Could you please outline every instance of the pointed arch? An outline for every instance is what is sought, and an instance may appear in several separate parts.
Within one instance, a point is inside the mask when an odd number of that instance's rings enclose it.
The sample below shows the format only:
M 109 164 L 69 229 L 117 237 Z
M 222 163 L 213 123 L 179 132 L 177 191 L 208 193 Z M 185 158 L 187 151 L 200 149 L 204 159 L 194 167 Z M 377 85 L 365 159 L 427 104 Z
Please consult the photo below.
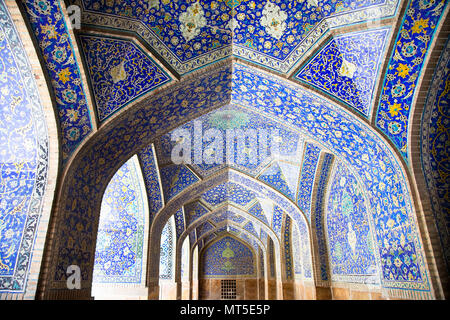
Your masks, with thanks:
M 141 298 L 147 296 L 145 287 L 146 277 L 147 253 L 149 223 L 148 219 L 149 213 L 144 182 L 138 159 L 136 154 L 120 167 L 109 183 L 104 193 L 101 208 L 94 263 L 92 295 L 96 299 L 118 299 Z

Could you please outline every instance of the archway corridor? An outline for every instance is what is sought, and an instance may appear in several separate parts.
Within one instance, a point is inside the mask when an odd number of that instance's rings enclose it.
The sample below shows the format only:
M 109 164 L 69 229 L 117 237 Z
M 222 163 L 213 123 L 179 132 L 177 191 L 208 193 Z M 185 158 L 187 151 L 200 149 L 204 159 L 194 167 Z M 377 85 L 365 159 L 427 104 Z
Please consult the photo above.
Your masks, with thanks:
M 313 0 L 148 0 L 0 0 L 0 300 L 447 300 L 449 293 L 449 163 L 450 21 L 448 0 L 359 0 L 355 1 Z

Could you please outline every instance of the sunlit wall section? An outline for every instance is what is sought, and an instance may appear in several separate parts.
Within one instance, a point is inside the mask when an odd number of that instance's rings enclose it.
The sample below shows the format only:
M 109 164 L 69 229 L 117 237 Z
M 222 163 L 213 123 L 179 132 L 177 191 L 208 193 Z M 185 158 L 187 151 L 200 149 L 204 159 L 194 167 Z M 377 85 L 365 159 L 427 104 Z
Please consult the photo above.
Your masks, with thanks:
M 193 258 L 192 271 L 192 294 L 191 299 L 194 300 L 198 300 L 198 269 L 199 261 L 198 250 L 198 246 L 194 246 L 196 247 L 193 249 L 192 260 Z
M 147 253 L 148 233 L 148 205 L 146 201 L 145 186 L 137 157 L 134 156 L 118 170 L 109 183 L 103 197 L 98 230 L 93 279 L 93 296 L 97 299 L 146 299 L 148 294 L 145 288 L 145 273 Z
M 362 284 L 379 286 L 380 278 L 370 226 L 367 217 L 368 212 L 362 189 L 355 177 L 342 162 L 338 162 L 334 170 L 328 198 L 326 217 L 326 228 L 328 243 L 328 248 L 332 282 L 362 283 Z M 413 261 L 406 262 L 405 270 L 408 265 L 411 269 L 405 271 L 409 273 L 417 271 Z M 391 264 L 397 266 L 404 257 L 397 257 Z M 407 239 L 402 239 L 402 244 Z M 384 272 L 391 271 L 385 269 Z
M 43 212 L 44 198 L 50 191 L 48 186 L 49 162 L 49 138 L 44 111 L 44 104 L 36 83 L 35 77 L 23 44 L 12 18 L 4 2 L 0 0 L 0 299 L 33 299 L 35 293 L 46 228 L 48 223 L 48 212 Z
M 174 216 L 171 216 L 164 227 L 161 234 L 160 251 L 159 283 L 160 285 L 160 299 L 169 300 L 176 299 L 175 272 L 175 250 L 176 246 L 175 223 Z
M 182 292 L 182 299 L 185 300 L 189 299 L 189 289 L 190 285 L 189 278 L 190 256 L 190 246 L 189 237 L 186 237 L 183 243 L 182 249 L 181 270 Z

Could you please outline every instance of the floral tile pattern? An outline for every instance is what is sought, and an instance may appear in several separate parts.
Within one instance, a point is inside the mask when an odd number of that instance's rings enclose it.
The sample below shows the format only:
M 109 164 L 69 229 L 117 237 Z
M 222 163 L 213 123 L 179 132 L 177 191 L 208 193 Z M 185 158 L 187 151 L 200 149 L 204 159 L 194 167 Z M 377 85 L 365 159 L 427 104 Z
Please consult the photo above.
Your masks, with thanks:
M 285 0 L 239 0 L 235 1 L 221 0 L 186 0 L 173 2 L 163 0 L 120 2 L 106 2 L 99 0 L 74 0 L 71 2 L 80 5 L 83 9 L 83 22 L 90 25 L 112 28 L 136 33 L 166 61 L 177 73 L 181 75 L 232 55 L 258 63 L 272 69 L 285 73 L 291 69 L 302 55 L 306 53 L 312 44 L 332 28 L 391 16 L 395 14 L 398 0 L 360 0 L 349 2 L 302 0 L 291 1 Z
M 327 249 L 327 245 L 325 225 L 325 205 L 326 201 L 325 197 L 328 179 L 330 174 L 332 163 L 334 157 L 332 154 L 327 153 L 324 157 L 321 167 L 320 175 L 317 190 L 317 194 L 315 202 L 315 212 L 311 212 L 315 223 L 315 231 L 317 242 L 319 257 L 320 267 L 319 265 L 321 280 L 325 281 L 329 280 L 329 271 L 327 267 L 327 262 L 329 254 Z M 330 207 L 330 211 L 332 210 Z
M 284 253 L 285 273 L 286 280 L 287 279 L 292 279 L 293 275 L 293 264 L 292 255 L 291 226 L 291 221 L 290 217 L 286 214 L 284 224 L 282 241 Z
M 320 152 L 320 148 L 313 144 L 307 144 L 305 149 L 305 153 L 302 166 L 297 198 L 297 202 L 298 206 L 302 209 L 304 213 L 308 218 L 310 220 L 311 215 L 310 211 L 313 186 L 316 171 Z
M 256 269 L 255 263 L 256 259 L 250 249 L 244 244 L 233 237 L 226 236 L 209 245 L 203 252 L 201 258 L 201 273 L 207 278 L 219 277 L 251 276 L 255 275 Z
M 173 226 L 174 222 L 174 218 L 172 216 L 167 222 L 162 231 L 161 237 L 160 250 L 160 267 L 159 278 L 166 280 L 174 279 L 174 265 L 175 243 Z
M 183 208 L 179 208 L 174 215 L 176 231 L 176 236 L 177 242 L 185 230 L 185 223 L 184 212 Z
M 200 180 L 190 169 L 183 165 L 171 165 L 160 169 L 161 180 L 164 193 L 164 198 L 166 202 L 168 201 L 184 189 Z
M 216 187 L 206 192 L 202 195 L 202 199 L 206 202 L 212 206 L 216 206 L 220 204 L 225 201 L 231 202 L 243 207 L 247 205 L 251 201 L 255 198 L 255 194 L 240 185 L 231 182 L 227 182 Z
M 124 164 L 113 177 L 104 193 L 100 215 L 94 265 L 93 283 L 141 283 L 141 278 L 145 269 L 143 262 L 144 229 L 145 223 L 144 197 L 138 174 L 139 167 L 135 157 Z
M 151 225 L 153 219 L 158 211 L 163 207 L 164 203 L 163 193 L 161 185 L 159 172 L 158 165 L 154 150 L 153 145 L 149 145 L 142 149 L 138 154 L 138 156 L 142 170 L 147 192 L 147 196 L 148 200 L 150 217 L 149 217 Z
M 293 164 L 285 162 L 275 162 L 265 170 L 258 178 L 272 186 L 291 199 L 295 201 L 295 195 L 297 188 L 300 166 Z
M 379 69 L 381 63 L 381 59 L 389 32 L 389 28 L 370 30 L 342 35 L 334 37 L 296 74 L 295 78 L 301 81 L 314 86 L 326 93 L 339 99 L 367 118 L 370 116 L 370 108 Z
M 39 53 L 43 58 L 44 62 L 43 67 L 52 80 L 51 89 L 56 99 L 57 112 L 61 133 L 62 157 L 64 163 L 92 130 L 92 121 L 87 102 L 77 61 L 74 54 L 74 48 L 61 10 L 59 1 L 39 0 L 20 0 L 26 12 L 26 17 L 33 31 L 32 35 L 38 42 Z
M 449 235 L 450 215 L 450 153 L 448 148 L 448 144 L 450 132 L 450 109 L 449 105 L 450 101 L 450 41 L 448 40 L 439 60 L 429 91 L 422 119 L 421 132 L 421 157 L 423 169 L 428 189 L 430 193 L 432 206 L 448 269 L 450 270 L 450 239 Z
M 410 129 L 409 123 L 410 117 L 410 107 L 414 100 L 417 83 L 418 83 L 427 54 L 434 37 L 436 28 L 448 3 L 446 0 L 435 1 L 421 0 L 410 0 L 407 10 L 403 18 L 402 24 L 398 33 L 395 47 L 393 51 L 385 77 L 381 94 L 381 98 L 377 113 L 376 122 L 377 127 L 392 141 L 405 159 L 408 159 L 408 133 Z
M 293 86 L 289 86 L 281 80 L 270 79 L 261 73 L 252 71 L 247 67 L 236 65 L 234 75 L 234 83 L 233 100 L 245 106 L 250 105 L 264 113 L 283 118 L 288 123 L 300 129 L 305 135 L 317 140 L 347 161 L 359 175 L 366 191 L 372 209 L 370 219 L 378 232 L 376 233 L 377 255 L 381 262 L 381 267 L 396 272 L 383 274 L 383 286 L 391 288 L 408 288 L 412 290 L 421 288 L 429 292 L 429 282 L 424 265 L 422 249 L 418 237 L 418 230 L 411 207 L 411 201 L 408 190 L 402 178 L 403 174 L 386 143 L 375 142 L 378 138 L 362 124 L 354 123 L 349 114 L 332 107 L 324 102 L 319 103 L 314 94 L 310 95 L 305 93 Z M 391 268 L 389 263 L 401 254 L 403 261 L 416 261 L 420 272 L 414 272 L 414 279 L 405 279 L 404 272 L 397 268 Z M 257 84 L 262 82 L 267 89 L 257 92 L 253 91 Z M 282 106 L 275 107 L 274 97 L 281 97 L 284 102 Z M 397 239 L 406 239 L 405 246 L 398 246 Z M 245 90 L 241 90 L 241 85 L 246 86 Z
M 4 3 L 0 1 L 0 294 L 6 292 L 14 293 L 25 291 L 29 277 L 28 271 L 32 260 L 33 250 L 42 212 L 43 197 L 46 189 L 48 173 L 49 139 L 46 123 L 37 85 L 25 50 L 11 16 Z
M 299 150 L 298 146 L 301 138 L 294 132 L 271 120 L 249 110 L 231 104 L 206 114 L 194 120 L 182 125 L 175 130 L 163 136 L 157 146 L 158 158 L 161 163 L 167 164 L 172 163 L 171 154 L 175 146 L 187 143 L 190 138 L 190 161 L 192 166 L 203 178 L 226 167 L 231 167 L 255 175 L 275 157 L 291 158 L 298 154 Z M 281 165 L 288 177 L 289 165 L 284 162 Z M 236 151 L 228 158 L 227 151 L 228 145 Z M 215 139 L 207 139 L 208 133 L 215 133 Z M 219 151 L 217 146 L 222 146 Z M 186 137 L 186 133 L 191 134 Z
M 336 165 L 329 193 L 326 215 L 326 236 L 328 240 L 331 274 L 332 280 L 368 283 L 379 283 L 379 276 L 377 268 L 372 234 L 367 217 L 367 210 L 363 193 L 355 177 L 339 161 Z M 421 275 L 415 261 L 408 258 L 407 250 L 403 255 L 401 248 L 405 248 L 406 241 L 403 237 L 403 242 L 398 242 L 398 256 L 391 257 L 391 252 L 382 251 L 382 258 L 387 259 L 384 265 L 384 277 L 388 279 L 393 276 L 400 277 L 406 280 L 420 279 Z
M 93 35 L 81 34 L 79 38 L 86 62 L 88 73 L 94 96 L 99 120 L 103 121 L 115 112 L 139 97 L 170 81 L 170 77 L 157 65 L 155 61 L 140 49 L 136 44 L 129 40 L 117 38 Z
M 79 164 L 86 173 L 75 178 L 74 186 L 88 186 L 91 192 L 84 191 L 83 187 L 74 187 L 69 190 L 64 214 L 81 220 L 83 228 L 89 227 L 88 211 L 90 195 L 102 173 L 109 171 L 91 157 L 100 155 L 113 164 L 118 153 L 133 149 L 140 142 L 123 139 L 121 132 L 127 127 L 127 133 L 139 140 L 145 131 L 146 141 L 150 135 L 165 134 L 178 123 L 185 120 L 186 115 L 194 116 L 210 111 L 211 100 L 205 100 L 203 93 L 211 95 L 212 99 L 226 104 L 230 95 L 233 103 L 245 108 L 251 108 L 265 116 L 281 122 L 287 127 L 309 139 L 317 141 L 318 154 L 322 148 L 328 149 L 339 157 L 351 171 L 364 193 L 368 221 L 374 228 L 373 254 L 381 269 L 392 273 L 380 273 L 383 288 L 405 290 L 409 292 L 416 290 L 425 295 L 430 294 L 429 277 L 425 264 L 414 211 L 411 204 L 411 196 L 406 185 L 402 168 L 389 146 L 364 122 L 358 120 L 351 114 L 329 103 L 316 94 L 305 91 L 284 80 L 235 62 L 233 72 L 215 69 L 209 74 L 181 85 L 176 92 L 168 91 L 151 98 L 152 108 L 140 109 L 133 114 L 132 124 L 130 119 L 122 119 L 112 130 L 108 141 L 100 139 L 92 148 L 92 153 L 87 153 Z M 229 196 L 224 181 L 232 182 L 248 190 L 235 193 L 236 201 L 252 207 L 259 201 L 263 215 L 268 208 L 258 199 L 261 194 L 268 200 L 272 200 L 292 218 L 292 225 L 298 227 L 302 268 L 301 273 L 304 279 L 312 279 L 312 271 L 309 232 L 309 222 L 299 211 L 296 204 L 268 185 L 234 170 L 229 170 L 225 175 L 219 172 L 211 178 L 211 184 L 220 185 L 221 192 L 205 196 L 211 205 L 218 205 Z M 65 251 L 65 234 L 78 238 L 80 233 L 71 230 L 69 226 L 61 226 L 62 233 L 56 278 L 64 281 L 64 276 L 59 277 L 61 270 L 60 265 L 89 253 L 89 249 L 77 247 L 72 251 Z M 418 271 L 413 279 L 405 279 L 403 271 L 391 266 L 399 255 L 404 264 L 414 261 Z M 168 208 L 176 210 L 189 199 L 189 195 L 183 193 L 173 204 L 169 203 Z M 192 184 L 189 193 L 194 194 L 200 190 L 207 191 L 209 187 Z M 80 200 L 78 207 L 71 211 L 72 196 Z M 397 239 L 405 239 L 405 246 L 399 246 Z M 222 91 L 215 91 L 216 84 L 220 84 Z M 233 90 L 227 90 L 231 79 Z M 202 95 L 192 89 L 194 85 Z M 186 217 L 190 211 L 185 206 Z M 249 192 L 258 196 L 246 196 Z

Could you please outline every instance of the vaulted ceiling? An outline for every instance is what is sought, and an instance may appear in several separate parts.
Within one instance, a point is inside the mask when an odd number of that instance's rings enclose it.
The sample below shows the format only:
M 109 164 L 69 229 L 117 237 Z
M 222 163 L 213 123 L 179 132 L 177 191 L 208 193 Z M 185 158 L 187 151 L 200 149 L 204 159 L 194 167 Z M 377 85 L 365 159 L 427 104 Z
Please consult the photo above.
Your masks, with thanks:
M 88 157 L 96 157 L 116 168 L 121 155 L 145 141 L 128 142 L 127 137 L 141 135 L 144 127 L 153 136 L 152 143 L 132 151 L 138 154 L 147 190 L 151 220 L 164 225 L 169 215 L 175 215 L 178 238 L 190 234 L 203 245 L 228 231 L 241 235 L 253 246 L 259 246 L 256 239 L 266 240 L 269 235 L 281 241 L 281 223 L 289 216 L 294 222 L 306 242 L 312 215 L 312 190 L 319 190 L 314 201 L 323 201 L 333 163 L 343 167 L 353 175 L 368 207 L 368 218 L 378 231 L 375 235 L 382 262 L 392 251 L 391 240 L 403 236 L 410 246 L 410 257 L 420 255 L 421 243 L 416 229 L 412 195 L 406 181 L 405 169 L 410 161 L 410 107 L 437 26 L 447 5 L 447 1 L 399 0 L 350 1 L 306 0 L 295 1 L 275 0 L 220 0 L 214 1 L 186 0 L 82 0 L 66 1 L 81 7 L 81 30 L 74 30 L 79 56 L 70 40 L 53 41 L 56 34 L 71 35 L 60 16 L 61 10 L 45 0 L 38 6 L 24 1 L 52 81 L 61 129 L 63 157 L 65 165 L 81 144 L 96 131 L 110 133 L 111 141 L 102 136 L 92 144 L 92 152 L 80 161 L 90 166 L 92 182 L 105 168 Z M 172 164 L 171 151 L 180 140 L 171 138 L 182 130 L 195 137 L 196 120 L 202 132 L 213 130 L 224 137 L 228 129 L 276 131 L 280 154 L 256 156 L 248 145 L 232 144 L 246 155 L 243 162 L 232 162 L 206 142 L 199 147 L 204 157 L 220 159 L 221 165 L 202 162 Z M 428 282 L 423 262 L 419 259 L 416 277 L 417 286 L 427 288 Z M 383 274 L 384 279 L 397 285 L 404 280 L 400 268 L 394 276 Z M 257 138 L 255 144 L 259 151 L 268 145 Z
M 246 0 L 190 1 L 168 1 L 164 0 L 136 1 L 77 0 L 72 2 L 83 6 L 83 22 L 88 25 L 103 28 L 111 28 L 138 34 L 145 44 L 155 52 L 178 76 L 232 55 L 285 74 L 291 73 L 298 63 L 313 45 L 323 36 L 330 36 L 330 29 L 356 23 L 365 23 L 370 20 L 391 17 L 395 15 L 398 1 L 393 0 L 359 1 L 323 1 L 311 0 L 289 1 L 250 1 Z

